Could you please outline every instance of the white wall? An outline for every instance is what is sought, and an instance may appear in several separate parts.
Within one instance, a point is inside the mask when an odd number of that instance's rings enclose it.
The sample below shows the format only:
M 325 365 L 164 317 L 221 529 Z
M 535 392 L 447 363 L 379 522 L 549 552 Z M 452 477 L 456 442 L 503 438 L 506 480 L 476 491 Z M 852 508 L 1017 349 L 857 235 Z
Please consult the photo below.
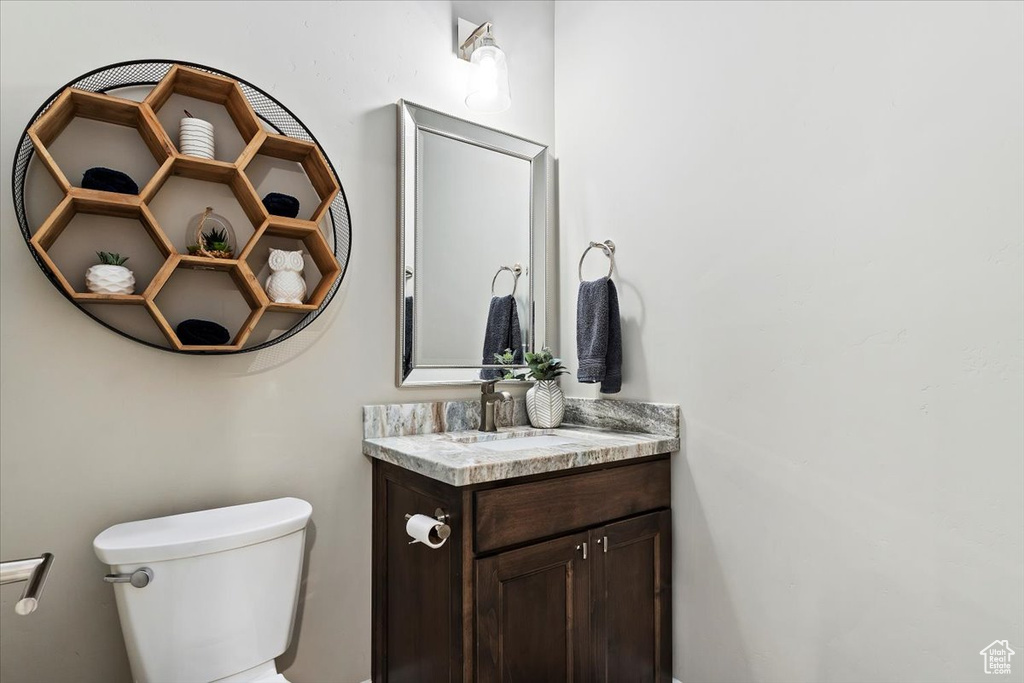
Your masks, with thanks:
M 0 10 L 0 94 L 3 104 L 0 134 L 0 254 L 2 422 L 0 433 L 0 558 L 9 559 L 51 550 L 57 557 L 39 612 L 26 619 L 13 615 L 19 588 L 4 587 L 0 609 L 0 677 L 4 682 L 81 681 L 112 683 L 131 680 L 111 591 L 91 550 L 92 537 L 108 525 L 132 519 L 285 495 L 303 496 L 315 507 L 308 576 L 295 646 L 283 660 L 293 681 L 322 683 L 364 680 L 370 671 L 370 463 L 360 454 L 361 404 L 473 395 L 475 390 L 399 390 L 394 387 L 396 132 L 394 104 L 400 97 L 546 142 L 553 141 L 552 67 L 552 6 L 546 3 L 360 2 L 342 3 L 202 3 L 201 20 L 183 27 L 180 19 L 198 8 L 170 3 L 3 3 Z M 185 357 L 149 349 L 113 335 L 72 308 L 52 287 L 33 262 L 17 228 L 10 197 L 10 164 L 20 132 L 38 105 L 57 87 L 87 70 L 116 61 L 148 57 L 180 59 L 216 66 L 254 82 L 284 102 L 313 130 L 338 169 L 351 205 L 355 248 L 344 286 L 325 316 L 293 340 L 259 354 L 225 358 Z M 473 116 L 462 104 L 464 67 L 452 54 L 455 13 L 472 20 L 492 20 L 509 57 L 516 101 L 505 114 Z
M 560 160 L 562 353 L 574 368 L 575 263 L 588 239 L 616 240 L 626 348 L 623 397 L 679 402 L 686 420 L 686 452 L 675 460 L 675 673 L 684 683 L 762 681 L 984 681 L 979 651 L 996 638 L 1008 638 L 1018 653 L 1013 678 L 1024 681 L 1022 452 L 1024 167 L 1024 6 L 1019 3 L 595 3 L 556 3 L 556 136 Z M 597 388 L 568 383 L 570 394 L 590 397 Z

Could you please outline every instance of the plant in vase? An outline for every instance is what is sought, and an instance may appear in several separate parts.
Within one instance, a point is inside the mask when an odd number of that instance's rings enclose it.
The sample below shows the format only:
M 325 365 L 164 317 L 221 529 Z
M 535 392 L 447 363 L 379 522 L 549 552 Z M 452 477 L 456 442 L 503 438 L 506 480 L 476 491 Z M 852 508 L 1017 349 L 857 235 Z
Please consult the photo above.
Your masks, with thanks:
M 234 230 L 227 219 L 214 212 L 212 207 L 208 207 L 201 213 L 191 218 L 188 230 L 190 237 L 190 243 L 187 248 L 190 255 L 221 259 L 231 259 L 234 254 L 233 244 L 235 240 Z
M 85 276 L 86 287 L 89 292 L 100 294 L 127 295 L 133 294 L 135 289 L 135 280 L 133 272 L 123 265 L 129 257 L 114 253 L 100 251 L 96 252 L 100 263 L 87 269 Z
M 536 384 L 527 391 L 526 401 L 528 416 L 533 427 L 546 429 L 558 427 L 562 422 L 565 404 L 564 395 L 557 382 L 557 377 L 570 371 L 562 365 L 561 359 L 554 357 L 549 349 L 545 348 L 538 352 L 527 352 L 524 357 L 529 371 L 522 373 L 515 373 L 511 369 L 505 373 L 504 379 L 534 380 Z M 502 354 L 495 354 L 495 359 L 498 364 L 507 365 L 512 362 L 512 350 L 508 349 Z
M 189 246 L 188 250 L 190 254 L 194 255 L 198 254 L 210 256 L 214 258 L 221 258 L 230 259 L 233 254 L 233 250 L 224 231 L 215 228 L 203 233 L 201 237 L 202 245 L 198 244 Z

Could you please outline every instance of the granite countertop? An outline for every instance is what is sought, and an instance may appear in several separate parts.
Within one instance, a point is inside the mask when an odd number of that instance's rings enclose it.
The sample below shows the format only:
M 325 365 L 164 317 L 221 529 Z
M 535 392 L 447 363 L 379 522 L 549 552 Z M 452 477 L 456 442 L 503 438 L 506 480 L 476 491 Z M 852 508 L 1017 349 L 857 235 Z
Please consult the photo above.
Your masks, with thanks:
M 506 416 L 506 422 L 516 425 L 491 434 L 477 431 L 479 407 L 476 402 L 447 402 L 364 407 L 363 454 L 455 486 L 462 486 L 650 456 L 679 450 L 679 408 L 675 405 L 568 398 L 566 419 L 578 424 L 566 424 L 556 429 L 535 429 L 523 424 L 522 406 L 516 405 Z M 513 444 L 510 439 L 523 442 Z

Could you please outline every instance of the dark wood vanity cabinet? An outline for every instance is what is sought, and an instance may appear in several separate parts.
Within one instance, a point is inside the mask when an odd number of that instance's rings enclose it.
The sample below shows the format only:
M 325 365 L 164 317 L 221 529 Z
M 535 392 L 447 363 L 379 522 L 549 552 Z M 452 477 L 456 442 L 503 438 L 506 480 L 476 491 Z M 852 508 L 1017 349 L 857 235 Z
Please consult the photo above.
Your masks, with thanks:
M 457 488 L 380 461 L 374 461 L 373 598 L 373 682 L 496 682 L 517 683 L 671 681 L 671 579 L 670 463 L 667 455 Z M 437 507 L 449 515 L 452 533 L 446 544 L 437 550 L 410 543 L 405 531 L 405 514 L 432 514 Z

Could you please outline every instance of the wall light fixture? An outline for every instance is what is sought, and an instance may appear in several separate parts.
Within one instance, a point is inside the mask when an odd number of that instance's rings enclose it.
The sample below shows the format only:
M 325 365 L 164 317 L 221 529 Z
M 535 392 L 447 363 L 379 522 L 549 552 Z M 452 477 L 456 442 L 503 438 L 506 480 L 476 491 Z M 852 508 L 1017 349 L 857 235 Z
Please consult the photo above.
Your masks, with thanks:
M 487 113 L 495 113 L 507 110 L 511 103 L 506 55 L 496 42 L 493 36 L 491 23 L 487 22 L 471 30 L 467 37 L 463 38 L 463 26 L 473 27 L 472 23 L 459 18 L 459 41 L 458 56 L 472 64 L 467 95 L 465 102 L 468 108 L 475 111 Z

